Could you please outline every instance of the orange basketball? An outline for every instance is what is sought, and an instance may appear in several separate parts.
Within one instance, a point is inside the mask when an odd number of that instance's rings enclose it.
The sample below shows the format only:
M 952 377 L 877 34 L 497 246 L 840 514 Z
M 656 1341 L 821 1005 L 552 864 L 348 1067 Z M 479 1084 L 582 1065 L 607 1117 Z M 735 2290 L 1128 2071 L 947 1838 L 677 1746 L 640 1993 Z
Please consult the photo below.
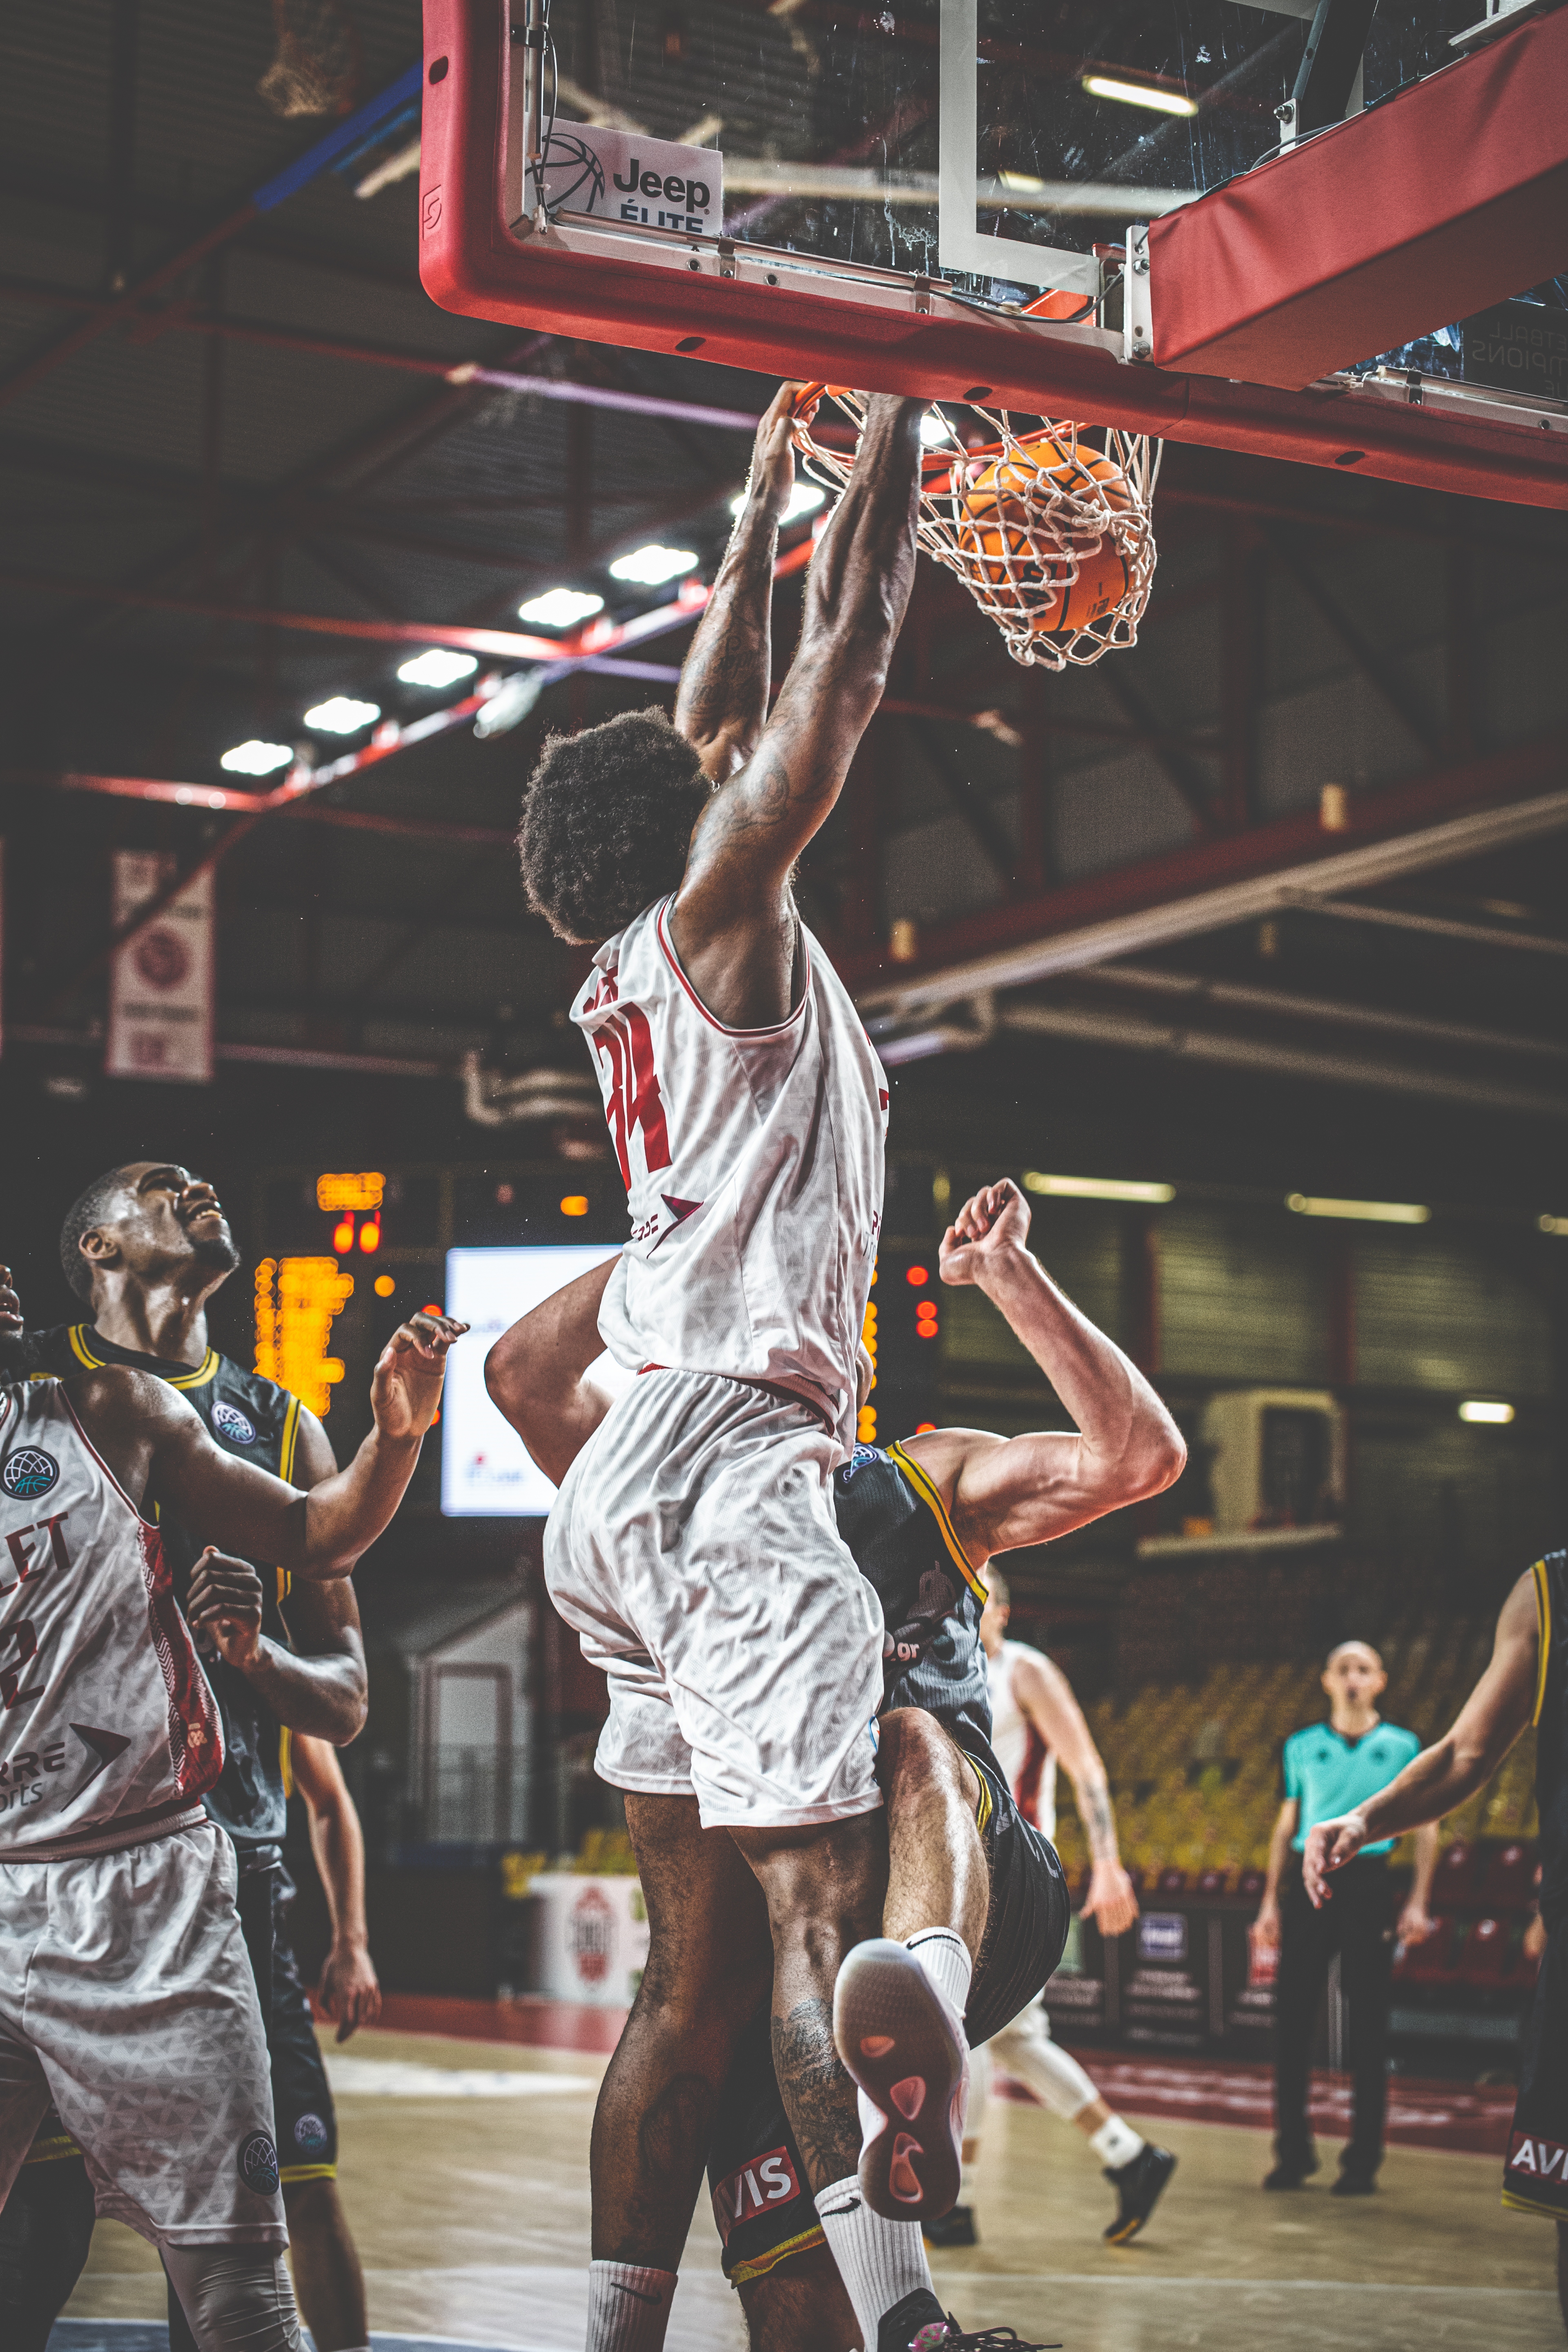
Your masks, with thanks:
M 995 606 L 1025 614 L 1031 635 L 1068 635 L 1113 611 L 1131 587 L 1131 574 L 1124 556 L 1107 534 L 1097 550 L 1079 552 L 1076 577 L 1071 577 L 1071 561 L 1042 518 L 1039 508 L 1051 490 L 1090 500 L 1097 493 L 1114 510 L 1125 510 L 1133 504 L 1121 468 L 1086 446 L 1077 450 L 1051 436 L 1044 436 L 972 472 L 973 464 L 952 467 L 951 488 L 963 519 L 956 532 L 957 544 L 981 575 Z M 1043 605 L 1035 602 L 1043 588 L 1048 593 Z

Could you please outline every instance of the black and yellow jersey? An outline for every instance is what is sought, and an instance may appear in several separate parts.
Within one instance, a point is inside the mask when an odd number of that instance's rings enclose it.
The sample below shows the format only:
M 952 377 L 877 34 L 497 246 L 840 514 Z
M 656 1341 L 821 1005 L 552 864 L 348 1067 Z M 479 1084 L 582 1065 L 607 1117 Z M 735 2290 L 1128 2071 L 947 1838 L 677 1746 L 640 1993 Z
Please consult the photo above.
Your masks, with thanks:
M 939 1492 L 917 1463 L 896 1443 L 888 1448 L 861 1444 L 834 1475 L 834 1497 L 838 1531 L 880 1601 L 886 1627 L 883 1706 L 918 1706 L 931 1714 L 967 1748 L 978 1740 L 988 1756 L 992 1723 L 984 1654 L 978 1635 L 986 1589 L 963 1550 Z
M 1541 1911 L 1550 1927 L 1568 1918 L 1568 1551 L 1558 1549 L 1544 1556 L 1532 1569 L 1539 1628 L 1539 1658 L 1534 1721 L 1537 1733 L 1536 1787 L 1542 1873 Z
M 110 1364 L 156 1374 L 182 1392 L 224 1450 L 287 1479 L 292 1479 L 300 1404 L 289 1392 L 210 1349 L 196 1368 L 120 1348 L 83 1322 L 29 1335 L 34 1374 L 64 1378 Z M 221 1709 L 226 1751 L 225 1769 L 205 1801 L 207 1813 L 227 1832 L 245 1861 L 280 1844 L 286 1829 L 287 1807 L 279 1722 L 245 1677 L 216 1655 L 203 1654 L 203 1664 Z M 159 1515 L 164 1547 L 181 1606 L 185 1605 L 192 1571 L 204 1546 L 166 1516 Z M 263 1633 L 285 1647 L 291 1645 L 280 1611 L 288 1583 L 282 1571 L 256 1562 L 264 1584 Z

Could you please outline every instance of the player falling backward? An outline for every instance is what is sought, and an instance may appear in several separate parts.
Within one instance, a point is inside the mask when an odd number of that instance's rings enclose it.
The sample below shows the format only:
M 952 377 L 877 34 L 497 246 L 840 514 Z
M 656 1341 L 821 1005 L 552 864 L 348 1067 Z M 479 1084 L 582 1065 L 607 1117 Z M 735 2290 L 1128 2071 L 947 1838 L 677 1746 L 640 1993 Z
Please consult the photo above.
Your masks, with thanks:
M 1536 1791 L 1542 1873 L 1540 1916 L 1547 1938 L 1521 2053 L 1520 2088 L 1504 2164 L 1503 2204 L 1556 2221 L 1559 2299 L 1568 2327 L 1568 1551 L 1549 1552 L 1517 1580 L 1500 1614 L 1491 1661 L 1447 1735 L 1415 1758 L 1394 1780 L 1348 1814 L 1321 1822 L 1310 1831 L 1303 1855 L 1303 1883 L 1314 1906 L 1333 1899 L 1332 1875 L 1364 1847 L 1441 1820 L 1485 1785 L 1529 1725 L 1536 1728 Z
M 962 2031 L 977 2046 L 1025 2008 L 1058 1960 L 1068 1922 L 1068 1895 L 1053 1848 L 1021 1813 L 990 1743 L 991 1714 L 980 1622 L 993 1553 L 1052 1538 L 1172 1482 L 1185 1460 L 1182 1439 L 1156 1394 L 1119 1349 L 1069 1303 L 1027 1251 L 1028 1205 L 1015 1186 L 1001 1183 L 966 1203 L 941 1244 L 942 1280 L 982 1288 L 1038 1362 L 1079 1427 L 1006 1440 L 965 1429 L 931 1431 L 884 1448 L 858 1445 L 833 1479 L 837 1526 L 879 1607 L 887 1654 L 877 1769 L 888 1809 L 889 1867 L 882 1926 L 894 1948 L 937 1934 L 955 1941 L 972 1964 Z M 906 2304 L 863 2319 L 868 2278 L 810 2204 L 806 2168 L 782 2100 L 767 2031 L 768 1928 L 762 1895 L 739 1870 L 683 1872 L 704 1838 L 690 1814 L 648 1854 L 649 1962 L 616 2069 L 658 2062 L 658 2039 L 639 2032 L 650 2012 L 683 2032 L 689 2072 L 679 2095 L 708 2124 L 707 2160 L 726 2273 L 740 2290 L 754 2352 L 813 2346 L 981 2343 L 921 2316 L 929 2288 L 918 2220 L 882 2225 Z M 600 1349 L 597 1306 L 612 1269 L 599 1266 L 532 1311 L 491 1350 L 486 1375 L 492 1395 L 548 1477 L 565 1480 L 612 1409 L 588 1371 Z M 664 2317 L 699 2185 L 699 2163 L 663 2174 L 664 2142 L 644 2146 L 601 2129 L 594 2148 L 603 2201 L 630 2217 Z M 918 2168 L 957 2184 L 946 2117 Z M 884 2100 L 873 2122 L 903 2129 L 897 2103 Z
M 301 2338 L 282 2252 L 286 2240 L 263 2026 L 236 1903 L 236 1850 L 202 1808 L 225 1760 L 219 1716 L 174 1595 L 155 1519 L 161 1508 L 207 1539 L 310 1580 L 346 1575 L 395 1513 L 439 1400 L 447 1349 L 465 1327 L 426 1315 L 401 1326 L 377 1361 L 372 1390 L 374 1426 L 350 1466 L 303 1492 L 217 1447 L 187 1402 L 158 1377 L 110 1365 L 62 1380 L 23 1378 L 28 1360 L 19 1303 L 0 1268 L 0 2202 L 8 2193 L 50 2099 L 85 2156 L 100 2210 L 125 2221 L 157 2248 L 202 2352 L 299 2352 Z M 192 1612 L 197 1629 L 222 1615 L 217 1599 Z

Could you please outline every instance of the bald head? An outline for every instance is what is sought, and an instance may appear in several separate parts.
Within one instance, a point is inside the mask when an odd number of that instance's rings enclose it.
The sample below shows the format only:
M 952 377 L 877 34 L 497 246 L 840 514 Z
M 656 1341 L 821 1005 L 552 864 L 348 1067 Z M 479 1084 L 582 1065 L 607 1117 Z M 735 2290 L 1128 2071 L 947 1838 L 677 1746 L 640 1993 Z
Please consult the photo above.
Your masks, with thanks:
M 1328 1668 L 1332 1668 L 1336 1661 L 1352 1652 L 1366 1661 L 1373 1671 L 1381 1673 L 1386 1672 L 1380 1653 L 1369 1643 L 1363 1641 L 1353 1639 L 1341 1643 L 1330 1653 L 1326 1664 Z
M 1388 1677 L 1379 1653 L 1369 1643 L 1354 1639 L 1342 1643 L 1331 1653 L 1321 1683 L 1331 1703 L 1331 1717 L 1337 1730 L 1356 1736 L 1376 1721 L 1376 1703 L 1386 1686 Z

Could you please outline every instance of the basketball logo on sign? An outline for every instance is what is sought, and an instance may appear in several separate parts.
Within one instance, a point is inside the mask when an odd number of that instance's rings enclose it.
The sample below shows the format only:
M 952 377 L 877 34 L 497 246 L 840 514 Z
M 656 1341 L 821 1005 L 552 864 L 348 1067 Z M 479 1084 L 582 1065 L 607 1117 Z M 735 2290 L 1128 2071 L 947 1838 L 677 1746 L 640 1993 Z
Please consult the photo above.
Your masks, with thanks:
M 59 1466 L 52 1455 L 39 1448 L 24 1447 L 12 1454 L 0 1472 L 0 1486 L 12 1499 L 31 1502 L 47 1495 L 58 1481 Z
M 597 1888 L 589 1886 L 574 1907 L 567 1925 L 568 1948 L 579 1977 L 588 1984 L 599 1984 L 609 1972 L 614 1926 L 612 1910 L 605 1895 Z
M 174 930 L 160 926 L 148 932 L 134 947 L 132 956 L 139 977 L 150 987 L 165 990 L 179 986 L 190 974 L 191 958 L 184 942 Z
M 241 1446 L 250 1446 L 256 1442 L 257 1431 L 245 1412 L 225 1401 L 215 1401 L 211 1410 L 212 1425 L 216 1433 L 230 1443 Z

